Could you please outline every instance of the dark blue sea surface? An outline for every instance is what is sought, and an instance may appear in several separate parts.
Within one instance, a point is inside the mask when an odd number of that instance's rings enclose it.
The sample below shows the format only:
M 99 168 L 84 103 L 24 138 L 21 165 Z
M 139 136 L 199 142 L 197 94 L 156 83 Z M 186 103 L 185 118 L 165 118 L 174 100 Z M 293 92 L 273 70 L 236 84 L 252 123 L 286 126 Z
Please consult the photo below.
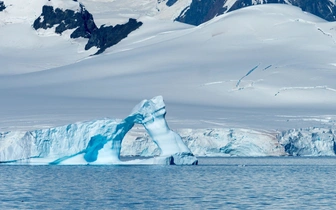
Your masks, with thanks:
M 0 165 L 0 209 L 336 209 L 336 158 L 306 158 L 290 157 L 270 158 L 199 158 L 199 166 L 61 166 L 34 166 L 12 165 Z

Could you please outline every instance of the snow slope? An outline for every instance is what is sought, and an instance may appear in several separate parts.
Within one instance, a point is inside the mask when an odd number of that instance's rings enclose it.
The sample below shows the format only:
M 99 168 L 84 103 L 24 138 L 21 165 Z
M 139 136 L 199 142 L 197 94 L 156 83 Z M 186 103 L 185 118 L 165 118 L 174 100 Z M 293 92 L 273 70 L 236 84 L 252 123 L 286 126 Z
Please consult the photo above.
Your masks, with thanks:
M 0 87 L 1 109 L 0 131 L 19 130 L 29 130 L 66 124 L 77 121 L 96 119 L 104 117 L 121 118 L 127 115 L 130 108 L 140 100 L 162 94 L 169 109 L 168 121 L 173 129 L 241 129 L 249 129 L 258 132 L 273 133 L 278 130 L 316 126 L 327 127 L 334 126 L 335 119 L 336 89 L 334 78 L 336 73 L 335 24 L 303 12 L 298 8 L 286 5 L 262 5 L 249 7 L 223 15 L 197 27 L 182 24 L 156 14 L 151 1 L 143 1 L 143 5 L 137 10 L 116 9 L 116 7 L 107 7 L 121 1 L 86 1 L 88 10 L 94 15 L 95 21 L 101 23 L 122 21 L 123 17 L 136 17 L 145 24 L 131 35 L 99 56 L 88 57 L 89 53 L 80 51 L 80 40 L 71 40 L 65 36 L 46 35 L 48 31 L 34 32 L 27 22 L 16 24 L 2 24 L 0 32 L 5 36 L 7 41 L 0 40 L 0 63 L 4 64 L 0 70 Z M 15 33 L 19 28 L 25 31 L 25 42 L 21 34 Z
M 6 0 L 4 4 L 8 5 L 6 9 L 0 13 L 0 54 L 2 67 L 0 73 L 1 75 L 27 73 L 28 72 L 39 71 L 51 68 L 62 66 L 73 63 L 90 55 L 95 49 L 85 52 L 84 49 L 85 44 L 84 40 L 69 40 L 69 36 L 70 32 L 67 32 L 61 36 L 57 35 L 51 30 L 44 31 L 44 30 L 35 31 L 32 27 L 34 20 L 41 14 L 43 5 L 49 5 L 62 8 L 78 9 L 78 3 L 71 1 L 53 1 L 49 2 L 48 0 L 33 1 L 17 0 Z

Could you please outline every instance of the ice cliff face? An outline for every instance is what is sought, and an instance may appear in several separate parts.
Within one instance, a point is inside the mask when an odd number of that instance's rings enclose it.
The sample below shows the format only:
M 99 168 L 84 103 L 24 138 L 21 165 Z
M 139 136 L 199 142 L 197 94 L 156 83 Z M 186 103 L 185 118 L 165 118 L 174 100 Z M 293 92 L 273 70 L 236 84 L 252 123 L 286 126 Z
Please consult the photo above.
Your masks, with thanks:
M 304 129 L 293 129 L 285 131 L 278 135 L 279 143 L 283 146 L 285 150 L 289 155 L 298 156 L 335 156 L 336 152 L 335 132 L 332 129 L 322 128 L 308 128 Z
M 237 156 L 281 156 L 285 155 L 296 156 L 335 156 L 336 152 L 335 131 L 331 128 L 302 128 L 300 129 L 292 129 L 281 132 L 276 131 L 272 132 L 248 130 L 249 129 L 211 129 L 195 131 L 190 131 L 184 130 L 179 131 L 184 141 L 194 154 L 198 156 L 220 156 L 224 155 Z
M 328 128 L 316 128 L 292 129 L 282 132 L 276 131 L 270 132 L 247 129 L 220 128 L 216 129 L 179 129 L 178 134 L 170 130 L 165 119 L 166 110 L 162 97 L 156 97 L 150 100 L 145 100 L 135 106 L 130 115 L 123 120 L 105 119 L 71 124 L 53 128 L 36 130 L 27 132 L 13 131 L 0 133 L 0 162 L 15 162 L 31 164 L 149 164 L 197 164 L 197 160 L 193 155 L 202 156 L 281 156 L 285 155 L 300 156 L 335 156 L 336 152 L 335 131 L 332 127 Z M 143 160 L 136 160 L 124 162 L 120 161 L 120 155 L 127 156 L 135 156 L 156 157 Z M 132 129 L 135 124 L 139 125 Z
M 195 156 L 201 156 L 261 156 L 336 156 L 335 130 L 332 128 L 310 128 L 292 129 L 281 132 L 277 131 L 270 132 L 247 129 L 231 128 L 219 128 L 215 129 L 181 129 L 177 131 L 181 136 L 183 141 Z M 122 155 L 133 155 L 148 156 L 157 155 L 156 146 L 151 144 L 151 140 L 149 136 L 143 133 L 138 132 L 133 134 L 131 131 L 132 137 L 127 136 L 123 146 Z
M 0 161 L 5 162 L 18 161 L 26 163 L 53 164 L 171 164 L 175 164 L 182 165 L 187 164 L 194 165 L 198 163 L 197 159 L 193 155 L 183 142 L 180 136 L 176 133 L 170 130 L 165 119 L 165 105 L 161 96 L 148 100 L 144 100 L 134 108 L 131 114 L 123 120 L 118 120 L 106 119 L 74 124 L 48 129 L 43 129 L 27 132 L 9 132 L 0 134 L 1 149 L 0 154 Z M 142 124 L 155 143 L 161 151 L 160 156 L 142 161 L 136 161 L 120 162 L 120 152 L 123 139 L 127 132 L 133 127 L 135 123 Z
M 283 156 L 287 154 L 284 149 L 284 148 L 278 141 L 276 132 L 271 133 L 245 129 L 215 128 L 217 129 L 181 129 L 177 130 L 181 136 L 183 141 L 195 156 L 243 156 L 247 157 L 260 156 Z M 150 143 L 150 139 L 149 135 L 137 133 L 138 137 L 141 141 L 135 141 L 131 141 L 127 138 L 124 143 L 123 150 L 123 155 L 139 155 L 148 156 L 155 155 L 156 151 Z M 143 142 L 147 142 L 148 149 L 141 149 L 136 150 L 135 148 L 143 148 Z
M 331 128 L 302 128 L 300 129 L 292 129 L 281 132 L 275 131 L 273 132 L 257 131 L 245 129 L 211 129 L 194 131 L 183 130 L 179 131 L 185 143 L 196 156 L 220 156 L 224 155 L 235 156 L 281 156 L 285 155 L 296 156 L 336 156 L 335 130 Z
M 146 124 L 146 128 L 137 126 L 125 135 L 129 127 L 123 124 L 127 121 L 106 119 L 89 122 L 72 124 L 55 128 L 38 130 L 27 132 L 12 132 L 0 133 L 0 161 L 12 161 L 19 160 L 30 163 L 45 161 L 45 163 L 51 162 L 55 164 L 92 163 L 90 164 L 120 163 L 118 152 L 111 156 L 111 152 L 117 151 L 121 148 L 120 155 L 125 156 L 141 156 L 146 157 L 159 156 L 155 159 L 149 159 L 145 161 L 131 162 L 135 164 L 147 163 L 182 164 L 194 162 L 188 159 L 194 159 L 191 153 L 197 156 L 282 156 L 286 155 L 299 156 L 335 156 L 336 152 L 335 133 L 334 129 L 328 128 L 316 128 L 292 129 L 281 132 L 270 132 L 245 129 L 230 129 L 226 128 L 216 129 L 182 129 L 178 130 L 184 144 L 182 144 L 178 135 L 167 128 L 165 122 L 160 117 L 163 110 L 156 106 L 157 113 L 150 115 L 143 114 L 137 115 L 135 111 L 129 116 L 143 116 L 134 118 L 139 122 Z M 156 127 L 151 123 L 152 119 L 157 122 Z M 107 139 L 116 138 L 114 144 Z M 170 151 L 178 151 L 174 156 Z M 111 151 L 112 146 L 117 149 Z M 162 153 L 164 158 L 159 158 Z M 154 143 L 152 139 L 157 139 Z M 165 138 L 170 139 L 166 142 Z
M 200 156 L 280 156 L 285 154 L 282 146 L 278 142 L 276 138 L 274 133 L 263 132 L 246 129 L 224 129 L 200 129 L 195 131 L 184 129 L 179 131 L 184 141 L 194 154 Z

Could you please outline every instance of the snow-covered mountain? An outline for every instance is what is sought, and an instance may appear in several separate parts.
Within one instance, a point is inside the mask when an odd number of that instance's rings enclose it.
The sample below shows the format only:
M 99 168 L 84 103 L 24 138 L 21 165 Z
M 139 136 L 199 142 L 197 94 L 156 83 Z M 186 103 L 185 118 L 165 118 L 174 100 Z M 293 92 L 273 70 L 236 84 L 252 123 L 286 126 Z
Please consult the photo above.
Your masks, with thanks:
M 336 5 L 334 0 L 217 0 L 213 1 L 203 0 L 192 0 L 189 6 L 183 9 L 181 13 L 176 19 L 178 21 L 194 25 L 198 25 L 210 20 L 216 16 L 249 6 L 261 4 L 274 4 L 274 3 L 291 5 L 299 7 L 304 11 L 305 11 L 320 17 L 328 21 L 336 21 Z M 166 1 L 169 6 L 173 3 L 168 4 L 168 3 L 173 1 Z
M 213 155 L 219 153 L 229 155 L 256 155 L 311 154 L 334 154 L 332 135 L 322 133 L 335 128 L 336 94 L 335 77 L 336 55 L 335 24 L 303 11 L 299 7 L 283 4 L 268 4 L 251 6 L 220 15 L 196 27 L 191 25 L 173 21 L 192 1 L 161 2 L 150 0 L 137 1 L 129 0 L 84 0 L 79 2 L 54 0 L 46 1 L 4 0 L 5 9 L 0 12 L 0 132 L 22 132 L 70 124 L 74 122 L 100 119 L 105 117 L 122 119 L 138 101 L 162 94 L 168 107 L 168 122 L 173 130 L 178 130 L 188 146 L 199 155 Z M 85 50 L 89 38 L 70 38 L 79 26 L 56 33 L 63 21 L 59 22 L 52 27 L 34 29 L 34 22 L 47 25 L 43 11 L 44 5 L 53 6 L 53 12 L 58 8 L 64 12 L 68 10 L 82 12 L 80 2 L 92 16 L 96 29 L 125 24 L 133 19 L 143 24 L 117 43 L 96 56 L 90 56 L 99 50 L 98 46 Z M 156 151 L 154 147 L 144 146 L 146 141 L 150 142 L 143 130 L 131 130 L 126 139 L 133 138 L 122 150 L 124 155 L 137 154 L 149 155 Z M 299 152 L 299 145 L 312 147 L 304 152 Z M 130 146 L 140 143 L 133 150 L 129 150 Z M 317 133 L 320 138 L 313 138 L 313 133 Z M 305 137 L 297 141 L 301 134 Z M 296 133 L 301 128 L 304 132 Z M 322 129 L 314 131 L 313 127 Z M 316 139 L 324 143 L 320 145 Z

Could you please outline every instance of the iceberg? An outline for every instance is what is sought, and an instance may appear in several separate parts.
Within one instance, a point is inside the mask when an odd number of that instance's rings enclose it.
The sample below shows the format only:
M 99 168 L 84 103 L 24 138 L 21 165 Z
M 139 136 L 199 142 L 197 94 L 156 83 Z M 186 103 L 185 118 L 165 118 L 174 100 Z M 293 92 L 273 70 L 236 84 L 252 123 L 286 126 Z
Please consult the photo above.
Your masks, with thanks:
M 178 131 L 185 143 L 194 155 L 200 156 L 234 156 L 245 157 L 278 156 L 336 156 L 336 146 L 335 125 L 320 127 L 312 127 L 292 129 L 281 131 L 273 130 L 258 130 L 234 128 L 204 129 L 188 129 L 180 130 Z
M 0 162 L 13 162 L 23 164 L 51 164 L 58 165 L 81 164 L 156 164 L 179 165 L 198 165 L 198 160 L 183 142 L 180 136 L 169 128 L 165 118 L 166 113 L 164 101 L 162 96 L 158 96 L 148 100 L 144 100 L 134 107 L 130 115 L 123 120 L 107 119 L 76 123 L 58 127 L 45 129 L 41 129 L 27 132 L 10 132 L 0 133 L 0 142 L 1 146 L 0 155 Z M 161 151 L 159 156 L 147 159 L 124 161 L 120 161 L 120 154 L 122 142 L 124 137 L 132 128 L 136 124 L 141 124 Z
M 336 146 L 335 125 L 327 125 L 329 126 L 299 128 L 284 130 L 260 130 L 237 128 L 205 128 L 179 129 L 177 130 L 183 141 L 194 155 L 198 157 L 254 157 L 277 156 L 328 156 L 332 157 L 336 156 Z M 148 134 L 144 131 L 137 131 L 131 130 L 124 140 L 121 155 L 153 156 L 158 154 L 156 147 Z
M 284 148 L 287 154 L 293 156 L 335 156 L 336 152 L 336 144 L 335 131 L 331 128 L 326 128 L 310 127 L 308 128 L 292 129 L 285 131 L 278 135 L 279 142 Z
M 279 143 L 276 137 L 276 133 L 268 131 L 237 128 L 209 128 L 207 129 L 182 129 L 178 131 L 182 138 L 182 139 L 195 156 L 223 156 L 225 157 L 230 156 L 249 157 L 272 156 L 281 156 L 285 155 L 284 148 Z

